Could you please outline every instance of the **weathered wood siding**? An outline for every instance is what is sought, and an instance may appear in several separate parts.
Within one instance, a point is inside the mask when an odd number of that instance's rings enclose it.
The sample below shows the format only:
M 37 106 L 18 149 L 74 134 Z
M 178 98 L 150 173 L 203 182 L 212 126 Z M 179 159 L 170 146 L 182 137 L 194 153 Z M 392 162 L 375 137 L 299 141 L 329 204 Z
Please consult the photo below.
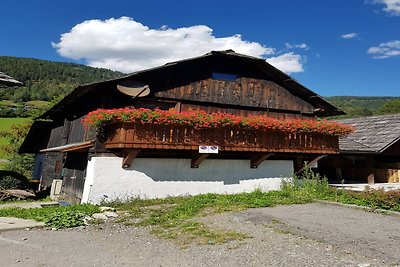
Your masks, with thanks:
M 45 158 L 43 165 L 43 169 L 41 182 L 41 186 L 45 187 L 49 187 L 54 179 L 64 179 L 64 184 L 63 191 L 69 195 L 71 195 L 75 198 L 79 198 L 83 190 L 84 177 L 84 173 L 86 166 L 82 169 L 83 163 L 81 162 L 87 163 L 87 152 L 86 156 L 82 153 L 78 153 L 79 156 L 85 156 L 77 159 L 75 154 L 58 152 L 47 152 Z M 63 125 L 53 129 L 50 136 L 47 148 L 51 148 L 84 141 L 85 137 L 85 131 L 80 117 L 71 121 L 67 119 L 64 119 Z
M 67 195 L 68 199 L 72 201 L 76 201 L 81 199 L 84 185 L 85 171 L 86 171 L 88 154 L 87 152 L 68 152 L 67 155 L 63 168 L 64 168 L 63 179 L 63 193 Z
M 53 179 L 60 179 L 61 177 L 62 167 L 63 157 L 63 153 L 55 152 L 50 152 L 46 153 L 45 158 L 43 164 L 43 169 L 41 181 L 41 187 L 43 188 L 47 188 L 51 186 Z
M 154 94 L 157 97 L 172 99 L 178 99 L 203 102 L 208 102 L 207 106 L 212 106 L 212 103 L 234 105 L 247 107 L 266 108 L 286 111 L 286 110 L 303 112 L 304 113 L 314 113 L 314 108 L 312 105 L 290 93 L 284 88 L 271 81 L 252 78 L 241 77 L 234 81 L 229 81 L 215 80 L 210 78 L 189 83 L 189 84 L 179 86 L 169 89 L 159 91 Z
M 53 179 L 61 179 L 61 174 L 63 157 L 63 153 L 55 152 L 49 152 L 51 153 L 46 153 L 45 158 L 43 164 L 43 169 L 41 183 L 41 187 L 50 187 Z M 65 144 L 63 140 L 63 125 L 53 129 L 51 133 L 47 147 L 48 148 L 60 146 Z
M 63 130 L 63 126 L 59 126 L 55 128 L 51 131 L 51 133 L 47 147 L 48 148 L 60 146 L 66 144 L 64 143 L 63 142 L 62 136 Z

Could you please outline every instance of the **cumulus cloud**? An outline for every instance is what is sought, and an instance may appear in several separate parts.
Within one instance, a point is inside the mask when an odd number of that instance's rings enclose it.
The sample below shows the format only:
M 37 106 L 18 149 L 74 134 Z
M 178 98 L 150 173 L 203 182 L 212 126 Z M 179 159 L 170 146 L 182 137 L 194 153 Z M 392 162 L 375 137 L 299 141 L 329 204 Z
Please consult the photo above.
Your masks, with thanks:
M 391 14 L 391 15 L 400 16 L 400 0 L 375 0 L 372 2 L 377 3 L 384 4 L 385 6 L 385 8 L 383 10 Z
M 285 72 L 291 73 L 298 72 L 302 72 L 304 71 L 302 62 L 304 61 L 302 57 L 299 55 L 292 53 L 294 52 L 290 52 L 275 57 L 271 57 L 267 59 L 267 62 L 271 64 L 275 67 L 281 70 L 285 70 Z
M 354 33 L 350 33 L 341 35 L 341 38 L 346 39 L 352 39 L 358 37 L 358 33 L 352 32 Z
M 380 59 L 392 57 L 396 56 L 400 56 L 400 40 L 396 40 L 388 42 L 379 44 L 379 46 L 375 47 L 370 47 L 367 51 L 368 54 L 372 54 L 374 59 L 375 58 Z
M 116 18 L 105 20 L 88 20 L 74 26 L 69 32 L 62 34 L 58 43 L 51 43 L 61 56 L 77 60 L 82 59 L 92 66 L 118 70 L 126 73 L 161 65 L 169 62 L 201 55 L 213 50 L 223 50 L 232 49 L 236 52 L 257 57 L 269 58 L 268 62 L 286 72 L 303 72 L 301 56 L 291 53 L 277 55 L 275 49 L 259 43 L 244 40 L 240 34 L 224 37 L 217 37 L 213 35 L 213 30 L 206 25 L 198 25 L 174 29 L 164 26 L 158 29 L 152 29 L 128 17 Z
M 304 43 L 296 44 L 285 43 L 286 48 L 288 49 L 292 49 L 296 48 L 301 49 L 308 50 L 310 49 L 308 45 Z

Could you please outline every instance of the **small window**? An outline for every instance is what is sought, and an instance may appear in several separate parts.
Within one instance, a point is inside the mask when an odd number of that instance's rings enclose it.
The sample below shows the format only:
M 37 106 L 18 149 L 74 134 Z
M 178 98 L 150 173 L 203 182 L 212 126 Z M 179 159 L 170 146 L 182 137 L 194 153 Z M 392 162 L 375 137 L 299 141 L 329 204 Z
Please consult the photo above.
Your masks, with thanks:
M 239 76 L 235 74 L 221 73 L 217 72 L 213 72 L 212 74 L 212 78 L 215 80 L 233 81 L 236 81 L 238 77 Z

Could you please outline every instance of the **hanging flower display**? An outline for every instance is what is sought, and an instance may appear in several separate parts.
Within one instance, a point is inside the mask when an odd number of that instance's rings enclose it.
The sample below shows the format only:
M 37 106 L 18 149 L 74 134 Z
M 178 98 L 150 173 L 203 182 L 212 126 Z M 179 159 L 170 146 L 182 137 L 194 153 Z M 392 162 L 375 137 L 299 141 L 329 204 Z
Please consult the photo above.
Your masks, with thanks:
M 176 125 L 189 126 L 198 129 L 202 129 L 226 127 L 241 127 L 261 131 L 276 131 L 296 133 L 318 133 L 326 135 L 339 136 L 345 136 L 355 130 L 350 126 L 327 120 L 287 119 L 279 119 L 258 115 L 241 116 L 224 113 L 206 113 L 202 111 L 193 111 L 180 113 L 172 111 L 166 111 L 157 109 L 153 110 L 147 109 L 122 108 L 120 109 L 99 109 L 88 114 L 83 120 L 85 127 L 101 127 L 114 122 L 130 122 L 146 124 L 163 125 Z

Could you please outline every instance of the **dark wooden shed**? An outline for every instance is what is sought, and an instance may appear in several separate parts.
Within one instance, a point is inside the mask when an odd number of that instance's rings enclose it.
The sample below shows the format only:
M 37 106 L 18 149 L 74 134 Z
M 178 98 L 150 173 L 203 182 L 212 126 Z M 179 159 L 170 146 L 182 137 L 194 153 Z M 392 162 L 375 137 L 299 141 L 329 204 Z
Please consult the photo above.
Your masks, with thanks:
M 355 132 L 345 137 L 339 139 L 339 144 L 340 154 L 327 157 L 320 161 L 320 171 L 324 174 L 332 181 L 336 181 L 372 183 L 374 182 L 383 183 L 396 183 L 400 182 L 400 114 L 393 114 L 389 115 L 373 116 L 340 120 L 341 123 L 350 125 L 355 128 Z

